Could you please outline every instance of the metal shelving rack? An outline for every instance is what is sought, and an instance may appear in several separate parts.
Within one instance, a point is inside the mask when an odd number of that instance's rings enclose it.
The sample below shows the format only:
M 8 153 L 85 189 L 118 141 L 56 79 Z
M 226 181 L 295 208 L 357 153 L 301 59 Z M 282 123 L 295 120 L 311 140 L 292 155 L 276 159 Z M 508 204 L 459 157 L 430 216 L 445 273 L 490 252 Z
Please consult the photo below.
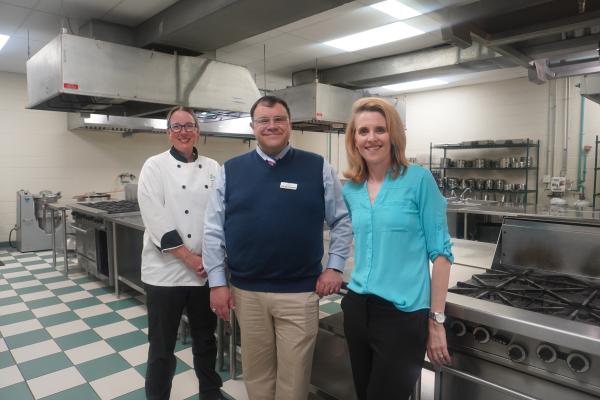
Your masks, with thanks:
M 600 169 L 599 162 L 599 154 L 600 136 L 596 136 L 595 147 L 594 175 L 593 192 L 592 209 L 596 211 L 596 204 L 600 202 L 599 197 L 600 199 L 600 192 L 597 191 L 600 190 L 597 185 L 598 177 Z M 600 209 L 600 203 L 599 206 Z
M 443 144 L 435 145 L 430 142 L 430 153 L 429 164 L 430 170 L 441 170 L 445 177 L 447 170 L 462 170 L 485 171 L 495 170 L 498 171 L 523 171 L 525 178 L 525 207 L 527 206 L 529 194 L 535 193 L 535 205 L 538 205 L 539 165 L 539 140 L 535 141 L 527 138 L 524 143 L 511 143 L 513 142 L 501 143 L 469 144 Z M 447 158 L 447 151 L 452 150 L 487 149 L 495 149 L 493 148 L 502 149 L 508 148 L 519 149 L 525 149 L 527 160 L 531 156 L 535 156 L 535 166 L 527 166 L 520 168 L 485 168 L 467 167 L 468 168 L 432 166 L 433 149 L 439 149 L 443 150 L 443 158 Z M 529 176 L 531 171 L 535 172 L 535 184 L 534 188 L 530 189 L 529 181 Z M 598 139 L 596 142 L 596 160 L 598 157 Z M 600 169 L 596 164 L 595 173 Z

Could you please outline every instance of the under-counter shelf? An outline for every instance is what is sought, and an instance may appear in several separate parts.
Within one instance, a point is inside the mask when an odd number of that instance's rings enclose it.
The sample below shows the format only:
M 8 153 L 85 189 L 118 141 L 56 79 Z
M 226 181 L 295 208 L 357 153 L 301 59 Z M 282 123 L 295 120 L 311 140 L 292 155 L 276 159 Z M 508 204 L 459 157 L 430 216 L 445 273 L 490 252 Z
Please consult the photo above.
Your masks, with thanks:
M 494 167 L 486 167 L 482 168 L 474 167 L 437 167 L 433 166 L 429 169 L 434 170 L 489 170 L 499 170 L 504 171 L 515 170 L 519 171 L 528 170 L 535 170 L 538 168 L 536 167 L 512 167 L 508 168 Z
M 506 143 L 502 144 L 498 143 L 482 144 L 443 144 L 433 145 L 433 149 L 444 149 L 448 150 L 463 149 L 482 149 L 505 148 L 516 148 L 537 147 L 539 144 L 539 142 L 534 142 L 528 139 L 523 143 Z

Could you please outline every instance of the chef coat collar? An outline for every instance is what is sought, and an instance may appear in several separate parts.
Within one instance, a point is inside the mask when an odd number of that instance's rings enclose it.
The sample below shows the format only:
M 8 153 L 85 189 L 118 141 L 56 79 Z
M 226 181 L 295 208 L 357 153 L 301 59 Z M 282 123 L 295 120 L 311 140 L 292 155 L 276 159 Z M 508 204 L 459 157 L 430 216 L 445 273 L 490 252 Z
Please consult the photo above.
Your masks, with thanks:
M 174 146 L 172 146 L 170 150 L 170 154 L 178 161 L 185 163 L 187 163 L 188 162 L 186 158 L 178 151 L 176 150 Z M 193 162 L 197 160 L 198 156 L 198 152 L 196 147 L 194 147 L 192 152 L 192 156 L 193 160 L 190 162 Z

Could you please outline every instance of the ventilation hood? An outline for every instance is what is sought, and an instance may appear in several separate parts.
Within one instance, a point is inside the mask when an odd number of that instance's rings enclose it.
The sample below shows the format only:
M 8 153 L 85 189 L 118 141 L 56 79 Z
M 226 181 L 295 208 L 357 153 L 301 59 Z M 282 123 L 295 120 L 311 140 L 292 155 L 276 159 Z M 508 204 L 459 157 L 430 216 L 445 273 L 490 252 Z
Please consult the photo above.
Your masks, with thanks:
M 588 99 L 597 103 L 600 103 L 600 74 L 594 74 L 592 75 L 588 75 L 584 76 L 582 80 L 580 89 L 581 91 L 581 95 Z
M 351 90 L 315 82 L 313 82 L 276 91 L 272 94 L 283 99 L 288 103 L 291 112 L 292 126 L 294 130 L 321 132 L 339 132 L 343 130 L 351 115 L 352 104 L 359 98 L 359 94 Z
M 248 113 L 254 101 L 261 96 L 247 68 L 203 58 L 172 55 L 66 34 L 60 34 L 26 62 L 29 108 L 41 110 L 92 113 L 119 116 L 141 116 L 157 118 L 164 118 L 168 110 L 175 105 L 184 105 L 197 110 L 207 111 L 229 117 L 238 117 Z

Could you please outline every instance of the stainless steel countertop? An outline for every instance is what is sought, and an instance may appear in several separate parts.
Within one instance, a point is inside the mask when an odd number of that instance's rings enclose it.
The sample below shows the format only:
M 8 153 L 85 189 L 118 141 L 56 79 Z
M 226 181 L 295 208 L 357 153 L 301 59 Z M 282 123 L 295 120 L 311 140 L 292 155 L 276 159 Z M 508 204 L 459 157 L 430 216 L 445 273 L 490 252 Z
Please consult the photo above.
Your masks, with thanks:
M 581 211 L 568 208 L 551 208 L 544 206 L 529 205 L 525 207 L 485 206 L 469 206 L 449 204 L 447 210 L 449 212 L 472 214 L 478 214 L 504 216 L 532 215 L 545 216 L 549 216 L 555 218 L 584 219 L 600 220 L 600 211 L 585 210 Z
M 109 215 L 109 214 L 104 216 L 105 221 L 125 226 L 142 231 L 146 230 L 145 229 L 141 215 L 139 212 L 134 212 L 135 213 Z

